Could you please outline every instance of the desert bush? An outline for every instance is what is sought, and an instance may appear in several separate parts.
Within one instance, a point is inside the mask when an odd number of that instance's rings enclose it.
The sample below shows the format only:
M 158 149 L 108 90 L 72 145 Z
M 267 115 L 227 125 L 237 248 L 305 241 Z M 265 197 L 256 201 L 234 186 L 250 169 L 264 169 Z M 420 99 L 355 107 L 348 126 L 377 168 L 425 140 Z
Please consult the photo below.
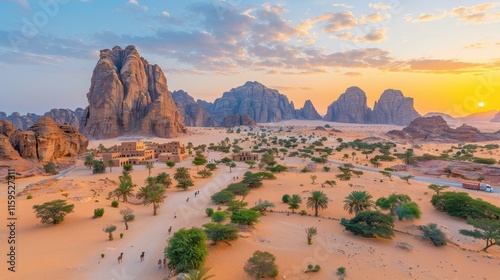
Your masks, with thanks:
M 394 219 L 391 215 L 382 213 L 378 211 L 372 211 L 368 210 L 357 213 L 355 217 L 350 220 L 343 218 L 341 220 L 341 224 L 348 230 L 357 235 L 365 237 L 369 237 L 373 238 L 378 237 L 389 239 L 394 235 L 393 231 L 394 223 Z
M 119 202 L 115 200 L 114 199 L 111 203 L 111 206 L 115 208 L 117 208 L 119 206 Z
M 275 262 L 275 256 L 268 252 L 255 251 L 252 257 L 248 259 L 244 267 L 244 271 L 249 275 L 256 279 L 260 279 L 267 276 L 272 277 L 276 277 L 278 274 L 278 268 Z
M 211 196 L 211 199 L 214 203 L 219 204 L 224 204 L 234 199 L 235 195 L 231 192 L 227 190 L 223 190 L 219 192 L 218 192 Z
M 48 224 L 57 224 L 63 221 L 66 215 L 73 212 L 74 204 L 67 204 L 66 200 L 59 199 L 47 202 L 40 205 L 34 205 L 32 208 L 35 210 L 37 218 L 41 218 L 41 223 Z
M 257 222 L 258 222 L 258 218 L 262 215 L 254 210 L 244 209 L 234 213 L 230 218 L 232 223 L 244 225 L 252 225 Z
M 282 202 L 284 203 L 288 203 L 291 197 L 290 195 L 286 194 L 282 196 Z
M 48 162 L 48 163 L 43 166 L 46 173 L 51 174 L 57 174 L 58 172 L 57 173 L 57 168 L 55 164 L 51 161 Z
M 210 217 L 213 215 L 214 211 L 212 208 L 207 208 L 206 207 L 205 212 L 209 218 Z
M 94 210 L 94 214 L 93 218 L 96 219 L 94 218 L 99 218 L 103 216 L 105 211 L 104 210 L 103 208 L 97 208 L 95 209 Z
M 217 211 L 211 215 L 211 220 L 216 223 L 221 223 L 227 219 L 227 213 L 226 213 L 222 211 Z
M 464 192 L 445 192 L 439 195 L 434 195 L 431 200 L 432 205 L 438 210 L 448 213 L 451 216 L 459 217 L 465 219 L 469 217 L 475 219 L 479 219 L 486 218 L 495 220 L 500 219 L 500 208 L 487 202 L 474 199 Z
M 396 247 L 409 251 L 411 251 L 413 248 L 413 246 L 406 242 L 397 242 L 396 245 Z
M 165 258 L 169 260 L 168 266 L 173 269 L 178 273 L 185 272 L 192 270 L 197 270 L 201 268 L 205 262 L 208 251 L 206 243 L 207 236 L 203 230 L 194 227 L 190 229 L 181 229 L 174 233 L 174 235 L 169 239 L 168 244 L 164 251 Z
M 29 195 L 25 198 L 28 199 L 32 199 L 34 197 L 31 195 Z
M 438 224 L 432 223 L 427 224 L 429 225 L 425 225 L 420 227 L 423 233 L 422 238 L 429 238 L 433 242 L 435 246 L 439 246 L 446 245 L 447 241 L 447 239 L 445 235 L 437 225 Z

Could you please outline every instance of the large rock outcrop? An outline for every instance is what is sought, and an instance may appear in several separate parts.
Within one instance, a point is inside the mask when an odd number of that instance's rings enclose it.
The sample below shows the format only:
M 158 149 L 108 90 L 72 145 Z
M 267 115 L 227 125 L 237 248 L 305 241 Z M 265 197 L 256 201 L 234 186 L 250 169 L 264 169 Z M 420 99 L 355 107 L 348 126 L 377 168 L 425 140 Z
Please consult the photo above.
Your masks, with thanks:
M 306 120 L 318 120 L 322 119 L 322 118 L 316 110 L 314 106 L 310 100 L 306 100 L 303 107 L 300 109 L 296 110 L 295 114 L 295 118 L 297 119 Z
M 14 148 L 22 158 L 37 160 L 41 162 L 46 162 L 65 157 L 77 156 L 85 153 L 88 145 L 88 139 L 78 131 L 75 127 L 68 125 L 57 125 L 50 117 L 42 117 L 27 131 L 18 130 L 14 134 L 10 136 L 10 142 Z
M 276 90 L 268 88 L 257 82 L 247 82 L 242 86 L 234 88 L 227 92 L 223 93 L 222 97 L 216 99 L 213 104 L 205 103 L 204 106 L 207 110 L 219 123 L 226 117 L 237 115 L 247 115 L 258 123 L 275 122 L 292 119 L 295 117 L 295 108 L 285 95 L 281 94 Z
M 227 117 L 226 117 L 222 120 L 221 127 L 231 128 L 237 126 L 256 126 L 257 124 L 253 119 L 246 115 L 235 115 Z
M 345 93 L 341 94 L 339 98 L 331 104 L 328 108 L 327 113 L 324 118 L 325 121 L 339 122 L 344 123 L 369 123 L 371 118 L 371 109 L 367 105 L 367 98 L 365 92 L 358 87 L 353 86 L 347 89 Z
M 493 122 L 500 122 L 500 112 L 498 112 L 494 117 L 494 118 L 489 121 Z
M 10 121 L 15 128 L 18 129 L 26 130 L 27 129 L 37 121 L 41 116 L 35 114 L 29 113 L 25 115 L 21 115 L 21 114 L 17 112 L 13 112 L 12 114 L 7 116 L 7 114 L 3 112 L 0 112 L 0 120 L 6 120 Z
M 375 104 L 373 110 L 371 122 L 378 124 L 384 124 L 407 125 L 412 121 L 421 115 L 414 109 L 413 98 L 405 97 L 400 90 L 387 89 L 383 93 L 380 98 Z
M 388 132 L 387 135 L 400 137 L 405 139 L 435 142 L 464 142 L 462 143 L 471 142 L 500 140 L 500 131 L 493 133 L 483 133 L 476 128 L 465 124 L 455 129 L 449 127 L 446 121 L 440 116 L 436 116 L 432 117 L 420 117 L 411 122 L 409 125 L 402 130 L 393 130 Z
M 153 65 L 139 55 L 135 46 L 127 46 L 124 50 L 116 45 L 112 50 L 106 49 L 100 51 L 100 58 L 93 72 L 90 89 L 87 95 L 89 105 L 86 109 L 80 125 L 80 130 L 89 137 L 99 139 L 117 137 L 124 134 L 154 135 L 167 138 L 174 137 L 186 132 L 181 116 L 168 90 L 166 77 L 158 65 Z
M 205 110 L 204 106 L 198 103 L 186 92 L 182 90 L 178 90 L 171 93 L 173 99 L 184 121 L 184 125 L 188 126 L 201 127 L 212 127 L 217 126 L 217 123 L 213 117 Z
M 13 125 L 9 121 L 5 120 L 0 120 L 0 160 L 14 160 L 19 159 L 21 158 L 19 154 L 12 146 L 9 139 L 15 132 L 15 129 Z
M 52 109 L 52 110 L 44 114 L 44 116 L 49 117 L 54 120 L 56 124 L 60 125 L 67 124 L 75 127 L 78 128 L 80 120 L 76 114 L 72 110 L 68 109 Z

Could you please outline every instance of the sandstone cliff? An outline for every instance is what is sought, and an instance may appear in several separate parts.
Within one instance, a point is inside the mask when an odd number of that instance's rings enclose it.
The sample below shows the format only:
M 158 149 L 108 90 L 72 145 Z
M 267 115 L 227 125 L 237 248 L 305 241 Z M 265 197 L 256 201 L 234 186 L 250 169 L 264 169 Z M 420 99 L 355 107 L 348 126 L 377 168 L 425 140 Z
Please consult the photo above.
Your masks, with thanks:
M 98 139 L 111 138 L 130 133 L 170 138 L 186 132 L 186 128 L 182 122 L 182 118 L 168 90 L 167 81 L 161 69 L 158 65 L 149 64 L 147 60 L 141 57 L 134 46 L 128 46 L 124 50 L 116 45 L 112 50 L 107 49 L 100 51 L 100 58 L 94 70 L 89 91 L 87 95 L 89 105 L 86 109 L 80 125 L 80 130 L 89 137 Z
M 421 116 L 414 108 L 413 102 L 413 98 L 404 97 L 401 91 L 392 89 L 388 89 L 383 92 L 378 102 L 375 102 L 371 122 L 378 124 L 384 124 L 407 125 L 412 121 Z
M 324 118 L 325 121 L 329 121 L 347 123 L 369 123 L 371 118 L 371 111 L 367 104 L 367 100 L 365 92 L 358 87 L 350 87 L 335 101 L 328 107 L 327 113 Z
M 215 100 L 214 104 L 205 103 L 207 111 L 220 123 L 226 117 L 237 115 L 247 115 L 258 123 L 275 122 L 292 119 L 295 117 L 295 108 L 285 95 L 281 94 L 276 90 L 268 88 L 257 82 L 247 82 L 242 86 L 234 88 L 227 92 L 223 93 L 223 96 Z
M 41 162 L 46 162 L 65 157 L 70 157 L 84 154 L 88 145 L 88 141 L 86 137 L 78 132 L 75 127 L 68 125 L 57 125 L 50 117 L 42 117 L 27 131 L 18 130 L 10 136 L 10 142 L 12 146 L 19 154 L 23 158 L 37 160 Z
M 225 117 L 221 123 L 221 127 L 231 128 L 237 126 L 256 126 L 257 124 L 253 119 L 246 115 L 240 116 L 242 115 L 232 115 L 234 116 Z
M 212 127 L 217 126 L 217 122 L 213 118 L 205 109 L 202 104 L 197 103 L 186 91 L 179 90 L 171 93 L 174 101 L 184 121 L 184 125 L 188 126 L 201 127 Z
M 409 125 L 402 130 L 393 130 L 388 132 L 387 135 L 400 137 L 405 139 L 435 142 L 461 142 L 465 143 L 470 142 L 500 140 L 500 131 L 493 133 L 483 133 L 476 128 L 465 124 L 455 129 L 449 127 L 445 120 L 440 116 L 436 116 L 432 117 L 420 117 L 411 122 Z
M 314 106 L 310 100 L 306 100 L 303 107 L 301 109 L 297 109 L 295 112 L 295 117 L 296 119 L 307 120 L 319 120 L 323 118 L 319 115 Z

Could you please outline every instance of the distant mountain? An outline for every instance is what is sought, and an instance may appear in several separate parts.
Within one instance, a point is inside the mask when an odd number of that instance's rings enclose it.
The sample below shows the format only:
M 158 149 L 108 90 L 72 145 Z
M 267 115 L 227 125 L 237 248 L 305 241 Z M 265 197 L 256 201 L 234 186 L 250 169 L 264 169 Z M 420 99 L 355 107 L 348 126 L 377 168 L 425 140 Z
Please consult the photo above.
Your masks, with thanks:
M 494 118 L 489 121 L 493 122 L 500 122 L 500 110 L 494 117 Z
M 43 115 L 39 115 L 31 113 L 25 115 L 21 115 L 17 112 L 12 113 L 12 114 L 7 116 L 7 114 L 3 112 L 0 112 L 0 120 L 7 120 L 11 122 L 16 129 L 27 130 L 41 118 L 41 117 L 46 116 L 51 118 L 58 125 L 68 124 L 77 128 L 79 127 L 79 123 L 83 114 L 83 108 L 78 108 L 74 111 L 67 109 L 53 109 Z
M 375 102 L 373 110 L 368 107 L 366 93 L 358 87 L 353 86 L 347 89 L 345 93 L 341 94 L 339 98 L 330 105 L 326 114 L 324 120 L 329 121 L 347 123 L 387 124 L 406 125 L 416 118 L 421 116 L 414 108 L 413 102 L 413 98 L 405 97 L 400 90 L 389 89 L 384 91 L 378 101 Z
M 280 93 L 276 90 L 268 88 L 257 82 L 247 82 L 242 86 L 235 88 L 223 93 L 222 97 L 216 99 L 213 104 L 206 102 L 201 103 L 216 120 L 221 123 L 224 118 L 236 115 L 247 115 L 252 119 L 259 123 L 272 122 L 278 122 L 284 120 L 289 120 L 295 118 L 295 109 L 293 104 L 288 99 L 288 97 Z
M 325 115 L 324 120 L 328 121 L 346 123 L 370 123 L 371 115 L 371 109 L 367 105 L 367 98 L 365 92 L 358 87 L 353 86 L 347 89 L 345 93 L 341 94 L 339 98 L 330 105 L 327 110 L 327 114 Z
M 295 117 L 296 119 L 305 120 L 319 120 L 323 118 L 319 115 L 319 114 L 314 106 L 310 100 L 306 100 L 303 107 L 300 109 L 295 110 Z
M 488 121 L 488 122 L 495 118 L 495 116 L 500 112 L 496 111 L 492 110 L 493 111 L 480 112 L 471 114 L 461 118 L 464 120 L 475 121 Z
M 186 92 L 182 90 L 172 92 L 172 97 L 184 121 L 184 125 L 188 126 L 201 127 L 212 127 L 217 126 L 217 122 L 213 118 L 206 110 L 203 105 L 198 103 Z
M 429 117 L 438 116 L 442 117 L 445 121 L 453 121 L 458 119 L 448 114 L 436 112 L 430 112 L 426 114 L 422 117 Z

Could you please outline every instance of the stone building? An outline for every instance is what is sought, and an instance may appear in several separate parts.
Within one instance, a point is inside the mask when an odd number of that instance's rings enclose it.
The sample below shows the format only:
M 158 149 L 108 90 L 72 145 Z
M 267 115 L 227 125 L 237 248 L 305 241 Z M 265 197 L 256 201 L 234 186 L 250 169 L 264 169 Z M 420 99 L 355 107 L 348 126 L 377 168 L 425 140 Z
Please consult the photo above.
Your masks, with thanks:
M 259 159 L 259 155 L 248 151 L 243 151 L 235 155 L 234 153 L 232 156 L 232 160 L 235 161 L 240 161 L 244 162 L 250 160 L 258 161 Z
M 126 164 L 140 165 L 155 161 L 156 158 L 161 162 L 165 162 L 168 160 L 176 162 L 179 162 L 185 159 L 187 155 L 186 149 L 183 143 L 177 141 L 168 143 L 160 144 L 148 147 L 141 141 L 134 142 L 123 142 L 112 151 L 108 153 L 103 153 L 103 160 L 106 165 L 109 165 L 109 160 L 113 160 L 113 166 L 122 166 Z

